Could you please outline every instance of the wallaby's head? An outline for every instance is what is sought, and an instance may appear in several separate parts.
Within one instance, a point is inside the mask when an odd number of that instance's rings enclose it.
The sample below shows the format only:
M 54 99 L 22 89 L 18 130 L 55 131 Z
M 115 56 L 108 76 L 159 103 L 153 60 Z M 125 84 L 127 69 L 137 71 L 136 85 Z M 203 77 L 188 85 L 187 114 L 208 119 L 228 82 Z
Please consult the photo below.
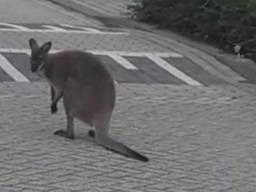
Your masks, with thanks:
M 41 46 L 39 46 L 36 40 L 32 38 L 29 41 L 29 45 L 31 49 L 31 56 L 30 60 L 31 64 L 31 71 L 33 72 L 37 72 L 41 70 L 44 66 L 47 56 L 52 44 L 51 42 L 47 42 Z

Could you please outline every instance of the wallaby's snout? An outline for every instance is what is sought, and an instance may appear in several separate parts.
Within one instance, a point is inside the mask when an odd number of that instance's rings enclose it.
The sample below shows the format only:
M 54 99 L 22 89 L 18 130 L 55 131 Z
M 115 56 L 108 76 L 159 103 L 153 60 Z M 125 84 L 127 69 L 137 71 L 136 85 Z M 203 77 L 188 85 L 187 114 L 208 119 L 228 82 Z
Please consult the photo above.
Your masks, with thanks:
M 31 59 L 30 63 L 31 61 L 31 72 L 33 72 L 33 73 L 37 71 L 38 65 L 37 67 L 36 63 L 34 63 Z
M 36 72 L 41 69 L 42 69 L 45 63 L 45 61 L 47 58 L 47 56 L 52 44 L 51 42 L 48 42 L 44 44 L 40 47 L 35 39 L 31 38 L 29 41 L 29 45 L 31 49 L 31 56 L 30 60 L 31 68 L 31 72 Z

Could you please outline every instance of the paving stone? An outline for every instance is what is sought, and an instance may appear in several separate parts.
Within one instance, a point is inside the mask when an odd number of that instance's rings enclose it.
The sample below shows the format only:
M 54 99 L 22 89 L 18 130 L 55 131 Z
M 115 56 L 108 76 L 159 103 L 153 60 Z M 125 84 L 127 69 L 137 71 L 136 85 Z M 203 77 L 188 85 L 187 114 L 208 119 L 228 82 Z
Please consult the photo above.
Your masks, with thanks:
M 34 83 L 8 84 L 0 84 L 2 93 L 0 98 L 1 108 L 1 116 L 0 153 L 3 158 L 0 162 L 1 169 L 0 186 L 4 189 L 10 188 L 14 185 L 21 189 L 45 191 L 71 190 L 80 191 L 104 188 L 105 191 L 115 191 L 119 189 L 127 191 L 249 191 L 255 187 L 255 145 L 255 101 L 254 96 L 233 87 L 221 86 L 216 87 L 198 88 L 185 86 L 141 85 L 117 85 L 117 104 L 114 112 L 111 133 L 117 139 L 149 156 L 150 162 L 146 164 L 129 159 L 105 150 L 87 139 L 86 132 L 87 127 L 80 122 L 76 122 L 76 134 L 80 136 L 74 142 L 53 135 L 54 130 L 65 126 L 65 118 L 62 103 L 57 115 L 51 115 L 49 109 L 49 92 L 44 90 L 48 88 L 46 83 Z M 18 89 L 28 89 L 33 94 L 28 96 L 26 92 Z

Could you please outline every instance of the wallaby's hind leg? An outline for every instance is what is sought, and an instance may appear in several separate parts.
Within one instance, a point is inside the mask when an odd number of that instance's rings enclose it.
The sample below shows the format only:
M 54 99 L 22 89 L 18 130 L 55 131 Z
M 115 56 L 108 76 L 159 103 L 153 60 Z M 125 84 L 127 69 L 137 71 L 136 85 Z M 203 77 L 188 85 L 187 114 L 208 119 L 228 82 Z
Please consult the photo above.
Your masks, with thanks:
M 71 139 L 74 139 L 74 117 L 71 116 L 67 116 L 67 128 L 66 130 L 60 129 L 62 130 L 58 130 L 53 134 L 64 137 Z
M 66 130 L 58 130 L 53 134 L 57 135 L 71 139 L 74 139 L 74 118 L 69 108 L 68 101 L 68 100 L 67 96 L 64 95 L 63 101 L 66 114 L 67 128 Z
M 110 121 L 111 113 L 104 113 L 106 114 L 102 114 L 95 118 L 94 124 L 96 131 L 95 137 L 97 142 L 97 143 L 101 145 L 107 149 L 112 151 L 134 159 L 146 162 L 148 161 L 148 158 L 145 156 L 131 149 L 120 142 L 117 141 L 108 136 L 108 130 L 110 125 Z M 94 134 L 94 132 L 93 131 L 89 131 L 89 134 Z

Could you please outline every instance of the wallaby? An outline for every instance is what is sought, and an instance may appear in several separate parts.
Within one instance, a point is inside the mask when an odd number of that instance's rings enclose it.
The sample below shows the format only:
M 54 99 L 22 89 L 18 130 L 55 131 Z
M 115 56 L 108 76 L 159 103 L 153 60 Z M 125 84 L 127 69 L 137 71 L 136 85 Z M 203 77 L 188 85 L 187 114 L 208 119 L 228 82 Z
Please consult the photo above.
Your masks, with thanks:
M 52 42 L 47 42 L 40 47 L 35 39 L 31 38 L 29 41 L 29 45 L 31 50 L 31 56 L 30 60 L 31 66 L 31 71 L 43 75 L 48 81 L 51 87 L 51 113 L 57 113 L 57 103 L 63 96 L 63 101 L 67 122 L 67 130 L 57 130 L 54 134 L 72 139 L 74 138 L 74 117 L 95 128 L 95 132 L 92 130 L 89 131 L 89 136 L 94 137 L 97 143 L 109 150 L 119 153 L 125 156 L 146 162 L 149 161 L 147 157 L 131 149 L 110 137 L 108 133 L 110 125 L 111 118 L 115 103 L 115 84 L 110 74 L 103 64 L 92 54 L 87 52 L 76 50 L 70 50 L 53 53 L 49 53 L 52 45 Z

